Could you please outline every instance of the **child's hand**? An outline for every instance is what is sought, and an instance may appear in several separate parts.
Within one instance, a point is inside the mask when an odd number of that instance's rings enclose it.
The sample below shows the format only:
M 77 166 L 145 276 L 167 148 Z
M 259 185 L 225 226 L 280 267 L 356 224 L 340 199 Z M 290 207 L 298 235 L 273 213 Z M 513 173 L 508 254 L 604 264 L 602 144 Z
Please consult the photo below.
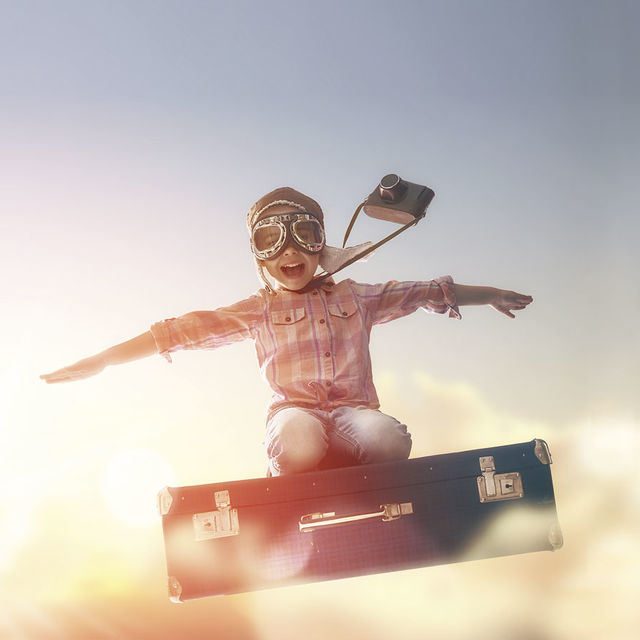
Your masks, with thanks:
M 90 377 L 99 373 L 105 368 L 106 364 L 104 360 L 100 355 L 96 355 L 83 359 L 72 365 L 60 369 L 51 373 L 42 375 L 39 377 L 49 384 L 55 383 L 70 382 Z
M 507 290 L 496 289 L 494 296 L 490 303 L 493 308 L 511 318 L 516 318 L 512 311 L 524 309 L 527 305 L 531 303 L 533 299 L 531 296 L 526 295 Z

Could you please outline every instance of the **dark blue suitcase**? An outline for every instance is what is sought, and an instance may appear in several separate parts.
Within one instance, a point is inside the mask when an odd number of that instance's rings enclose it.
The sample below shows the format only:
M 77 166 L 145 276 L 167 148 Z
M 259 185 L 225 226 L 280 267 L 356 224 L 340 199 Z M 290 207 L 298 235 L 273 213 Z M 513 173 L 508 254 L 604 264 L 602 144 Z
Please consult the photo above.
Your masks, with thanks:
M 551 459 L 548 446 L 542 439 L 531 442 L 392 462 L 311 472 L 295 475 L 163 489 L 158 496 L 162 515 L 170 598 L 175 601 L 254 590 L 303 582 L 318 581 L 490 557 L 557 549 L 563 544 L 557 517 L 550 468 Z

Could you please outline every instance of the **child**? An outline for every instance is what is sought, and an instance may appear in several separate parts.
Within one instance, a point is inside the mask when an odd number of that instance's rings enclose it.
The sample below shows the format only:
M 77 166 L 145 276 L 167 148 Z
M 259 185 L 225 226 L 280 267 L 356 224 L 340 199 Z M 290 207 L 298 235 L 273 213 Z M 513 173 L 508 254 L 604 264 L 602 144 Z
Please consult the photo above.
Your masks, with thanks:
M 262 373 L 274 392 L 268 412 L 265 445 L 272 475 L 302 472 L 317 468 L 330 449 L 350 456 L 360 464 L 408 458 L 412 440 L 405 425 L 379 411 L 379 404 L 372 378 L 369 342 L 371 326 L 410 314 L 419 308 L 460 318 L 458 306 L 488 304 L 513 319 L 512 311 L 523 309 L 532 301 L 532 297 L 496 288 L 456 285 L 448 275 L 429 282 L 390 282 L 373 285 L 357 283 L 349 279 L 336 283 L 331 279 L 313 279 L 319 266 L 334 265 L 340 250 L 325 245 L 323 210 L 316 201 L 289 187 L 274 190 L 256 202 L 246 216 L 258 272 L 265 286 L 247 299 L 213 311 L 198 311 L 157 323 L 137 337 L 57 371 L 40 376 L 49 384 L 91 377 L 109 366 L 160 353 L 170 361 L 170 351 L 213 348 L 245 339 L 253 339 Z

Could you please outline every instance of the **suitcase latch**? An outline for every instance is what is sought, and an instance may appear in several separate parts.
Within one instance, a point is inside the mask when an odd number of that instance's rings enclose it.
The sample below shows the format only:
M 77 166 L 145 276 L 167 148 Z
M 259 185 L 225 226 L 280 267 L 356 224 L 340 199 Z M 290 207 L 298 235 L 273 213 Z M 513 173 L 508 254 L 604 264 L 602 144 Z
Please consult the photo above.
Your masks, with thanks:
M 196 541 L 200 541 L 236 535 L 239 533 L 239 525 L 237 509 L 231 507 L 229 493 L 227 490 L 223 491 L 215 492 L 214 497 L 217 509 L 213 511 L 198 513 L 193 515 L 193 523 Z
M 477 480 L 480 502 L 491 502 L 523 498 L 523 493 L 522 480 L 519 472 L 514 472 L 495 474 L 495 465 L 493 456 L 479 457 L 480 468 L 483 475 L 477 477 Z

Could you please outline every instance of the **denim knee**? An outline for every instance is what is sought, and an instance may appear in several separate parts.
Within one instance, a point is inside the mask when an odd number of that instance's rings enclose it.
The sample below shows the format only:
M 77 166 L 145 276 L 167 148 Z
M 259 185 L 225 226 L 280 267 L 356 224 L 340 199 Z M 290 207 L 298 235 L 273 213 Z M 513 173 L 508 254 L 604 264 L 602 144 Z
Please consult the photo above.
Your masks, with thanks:
M 270 461 L 270 467 L 273 475 L 280 475 L 292 473 L 298 473 L 314 469 L 325 455 L 328 447 L 328 439 L 324 426 L 320 420 L 306 411 L 293 408 L 288 408 L 280 411 L 270 420 L 267 429 L 267 438 L 265 444 Z
M 397 425 L 382 427 L 374 431 L 373 437 L 366 442 L 365 457 L 365 462 L 379 462 L 408 459 L 410 453 L 412 444 L 411 436 L 407 431 L 406 426 L 398 422 Z
M 340 436 L 352 444 L 356 455 L 361 463 L 371 463 L 405 459 L 409 456 L 412 444 L 411 438 L 406 426 L 392 417 L 377 410 L 360 407 L 355 408 L 345 408 L 337 410 L 339 417 L 336 422 Z

